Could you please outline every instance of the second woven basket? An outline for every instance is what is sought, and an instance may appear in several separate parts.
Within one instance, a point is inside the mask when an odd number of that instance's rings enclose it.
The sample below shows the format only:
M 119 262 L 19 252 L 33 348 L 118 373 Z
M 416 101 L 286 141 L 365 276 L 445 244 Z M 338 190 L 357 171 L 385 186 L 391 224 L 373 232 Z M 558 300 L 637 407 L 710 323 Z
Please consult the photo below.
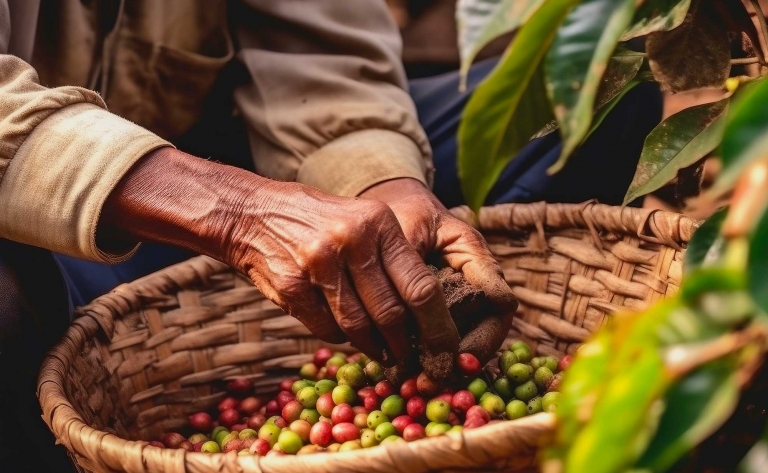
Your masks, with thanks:
M 553 423 L 552 415 L 541 414 L 449 435 L 343 453 L 276 457 L 237 456 L 233 454 L 207 454 L 156 448 L 142 442 L 183 427 L 188 414 L 213 407 L 224 395 L 222 382 L 234 376 L 249 376 L 262 394 L 274 393 L 280 381 L 311 359 L 311 353 L 321 345 L 303 326 L 263 297 L 248 281 L 224 265 L 206 257 L 198 257 L 120 287 L 77 311 L 77 318 L 61 342 L 50 352 L 41 369 L 38 390 L 45 420 L 83 472 L 188 473 L 238 472 L 303 473 L 340 473 L 470 471 L 528 471 L 535 468 L 536 450 L 550 439 Z M 570 354 L 617 308 L 639 309 L 676 291 L 681 280 L 683 249 L 697 226 L 691 219 L 675 214 L 594 204 L 554 205 L 541 203 L 483 208 L 477 217 L 465 208 L 453 209 L 454 214 L 477 227 L 484 234 L 522 305 L 509 337 L 526 339 L 539 354 Z

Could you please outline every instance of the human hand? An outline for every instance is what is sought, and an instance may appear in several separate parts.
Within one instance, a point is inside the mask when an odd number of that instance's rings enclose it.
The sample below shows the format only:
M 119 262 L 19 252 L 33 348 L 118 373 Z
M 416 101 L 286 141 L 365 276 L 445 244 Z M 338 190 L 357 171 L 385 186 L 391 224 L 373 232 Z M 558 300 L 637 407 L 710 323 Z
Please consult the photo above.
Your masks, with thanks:
M 483 291 L 491 305 L 487 312 L 497 320 L 476 321 L 478 327 L 466 334 L 462 334 L 461 350 L 471 352 L 480 358 L 488 359 L 493 356 L 503 341 L 511 325 L 511 315 L 517 309 L 518 301 L 505 281 L 502 272 L 479 232 L 453 216 L 423 184 L 413 179 L 396 179 L 377 184 L 361 194 L 362 198 L 378 200 L 389 205 L 395 214 L 406 238 L 423 259 L 430 255 L 438 256 L 446 265 L 462 273 L 471 285 Z M 493 336 L 483 336 L 493 331 Z
M 423 344 L 434 352 L 457 353 L 459 340 L 437 279 L 406 239 L 392 210 L 381 202 L 332 196 L 304 185 L 272 181 L 238 169 L 198 159 L 168 147 L 147 155 L 124 177 L 105 204 L 101 224 L 137 238 L 165 242 L 188 248 L 224 261 L 251 278 L 267 297 L 303 323 L 318 337 L 329 342 L 338 343 L 348 340 L 357 348 L 388 365 L 411 356 L 410 336 L 418 333 Z

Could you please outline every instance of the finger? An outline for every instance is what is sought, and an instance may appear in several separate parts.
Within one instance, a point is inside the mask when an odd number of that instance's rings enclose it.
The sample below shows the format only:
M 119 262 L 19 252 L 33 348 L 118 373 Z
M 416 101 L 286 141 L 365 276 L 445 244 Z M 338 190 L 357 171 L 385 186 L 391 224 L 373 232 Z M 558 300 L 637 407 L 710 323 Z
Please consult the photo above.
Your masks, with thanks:
M 383 361 L 387 358 L 383 339 L 374 326 L 368 314 L 344 271 L 333 270 L 336 281 L 326 279 L 319 284 L 338 326 L 353 346 L 378 361 Z
M 459 353 L 470 353 L 478 358 L 483 365 L 493 358 L 498 350 L 502 345 L 507 336 L 512 324 L 513 316 L 511 312 L 507 314 L 499 316 L 489 316 L 479 322 L 476 327 L 464 336 L 461 341 L 459 347 Z
M 396 361 L 401 361 L 407 359 L 412 351 L 410 336 L 406 321 L 407 315 L 406 307 L 386 273 L 378 257 L 368 256 L 368 260 L 364 262 L 359 262 L 349 269 L 357 293 L 361 301 L 390 350 L 394 359 L 385 361 L 388 367 Z
M 428 268 L 406 240 L 399 228 L 395 227 L 390 230 L 382 241 L 381 255 L 384 268 L 397 291 L 413 314 L 419 328 L 420 340 L 426 350 L 436 354 L 441 353 L 456 354 L 458 347 L 459 335 L 449 313 L 438 279 Z

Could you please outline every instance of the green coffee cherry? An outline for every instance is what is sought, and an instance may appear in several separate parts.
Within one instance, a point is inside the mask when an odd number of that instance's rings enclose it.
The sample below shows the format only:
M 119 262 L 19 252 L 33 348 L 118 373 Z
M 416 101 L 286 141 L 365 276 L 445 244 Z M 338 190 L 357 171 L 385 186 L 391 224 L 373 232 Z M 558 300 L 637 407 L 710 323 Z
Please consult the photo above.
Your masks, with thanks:
M 526 402 L 535 397 L 538 393 L 537 387 L 533 381 L 530 380 L 526 382 L 515 388 L 514 393 L 516 398 Z
M 527 407 L 529 415 L 535 414 L 543 411 L 542 402 L 542 397 L 537 396 L 528 401 Z
M 545 356 L 547 357 L 543 357 L 544 363 L 543 367 L 544 366 L 551 370 L 553 373 L 557 371 L 558 363 L 558 359 L 552 356 Z
M 531 379 L 533 373 L 533 369 L 531 366 L 524 363 L 517 363 L 512 365 L 506 373 L 506 374 L 510 381 L 516 384 L 522 384 Z
M 317 392 L 318 397 L 324 394 L 332 392 L 337 385 L 337 383 L 332 380 L 327 379 L 323 379 L 315 383 L 314 387 L 316 394 Z
M 494 394 L 491 394 L 484 399 L 480 401 L 480 406 L 490 414 L 491 418 L 497 417 L 503 413 L 505 409 L 505 405 L 503 400 L 498 396 Z
M 525 402 L 516 399 L 509 402 L 506 406 L 505 412 L 508 419 L 512 420 L 524 417 L 528 414 L 527 406 Z
M 441 399 L 432 399 L 427 403 L 426 410 L 426 417 L 431 421 L 439 423 L 443 423 L 447 421 L 451 411 L 450 405 L 446 402 Z
M 530 360 L 530 364 L 534 371 L 543 366 L 544 366 L 544 358 L 542 357 L 535 357 Z
M 346 385 L 351 387 L 356 390 L 366 385 L 366 377 L 362 368 L 357 363 L 348 363 L 339 368 L 337 374 L 337 378 L 339 385 Z
M 545 390 L 548 384 L 554 375 L 552 371 L 547 367 L 541 366 L 534 374 L 534 382 L 541 390 Z
M 390 420 L 382 411 L 378 410 L 373 410 L 375 411 L 370 412 L 368 416 L 367 423 L 368 427 L 375 430 L 378 426 L 385 422 L 389 422 Z
M 463 432 L 463 426 L 459 425 L 455 425 L 454 424 L 448 432 L 448 433 L 452 432 L 456 432 L 459 433 Z
M 549 392 L 545 394 L 542 398 L 542 407 L 545 412 L 555 412 L 560 398 L 560 392 Z
M 291 389 L 294 394 L 296 394 L 302 389 L 306 387 L 311 387 L 315 384 L 308 380 L 304 379 L 299 379 L 292 384 Z
M 351 405 L 356 398 L 356 394 L 354 389 L 350 386 L 346 385 L 337 385 L 332 391 L 332 398 L 333 402 L 337 405 L 345 403 Z
M 499 376 L 494 382 L 494 388 L 500 397 L 506 401 L 510 400 L 513 396 L 513 387 L 509 380 L 506 376 Z
M 364 429 L 361 434 L 361 443 L 364 448 L 370 448 L 378 445 L 378 441 L 376 439 L 375 435 L 375 431 L 371 429 Z
M 449 431 L 453 427 L 447 423 L 430 423 L 425 429 L 425 433 L 427 437 L 439 436 Z
M 217 426 L 219 427 L 214 428 L 211 434 L 210 438 L 215 441 L 217 436 L 220 432 L 227 432 L 228 434 L 228 429 L 222 426 Z
M 388 437 L 393 435 L 397 435 L 397 429 L 389 422 L 384 422 L 380 424 L 375 428 L 375 437 L 376 441 L 381 442 Z
M 519 362 L 524 363 L 526 363 L 530 361 L 532 357 L 530 349 L 526 347 L 520 347 L 522 348 L 518 348 L 513 351 L 514 353 L 517 357 Z
M 339 447 L 338 452 L 343 452 L 355 450 L 363 448 L 361 443 L 360 440 L 351 440 L 346 442 L 345 442 Z
M 219 444 L 214 441 L 206 441 L 201 447 L 201 452 L 208 453 L 220 453 L 221 451 Z
M 304 408 L 312 409 L 315 408 L 318 397 L 315 387 L 307 386 L 298 391 L 296 395 L 296 399 L 301 403 Z
M 258 434 L 255 430 L 247 428 L 247 429 L 242 430 L 238 435 L 239 439 L 244 440 L 253 438 L 253 439 L 257 438 Z
M 347 364 L 346 357 L 347 356 L 337 356 L 337 354 L 334 354 L 326 363 L 325 367 L 334 366 L 340 367 L 346 364 Z
M 310 409 L 304 408 L 300 414 L 300 420 L 303 420 L 307 422 L 311 425 L 313 425 L 319 421 L 320 417 L 319 412 L 315 409 Z
M 513 351 L 520 348 L 524 348 L 529 350 L 530 352 L 530 348 L 527 343 L 526 343 L 522 341 L 516 341 L 511 344 L 509 348 L 509 351 Z
M 292 431 L 288 430 L 289 431 L 284 431 L 279 434 L 278 443 L 279 446 L 282 451 L 288 454 L 295 454 L 303 446 L 303 442 L 300 436 L 296 433 Z
M 397 435 L 392 435 L 387 437 L 380 443 L 383 445 L 390 443 L 396 443 L 405 442 L 405 440 L 401 437 Z
M 374 361 L 370 361 L 365 365 L 364 372 L 365 374 L 372 383 L 378 383 L 384 379 L 384 373 L 382 368 L 379 363 Z
M 399 415 L 402 414 L 405 409 L 405 401 L 401 396 L 397 395 L 391 395 L 384 399 L 381 405 L 381 411 L 387 416 L 391 419 L 393 419 Z
M 474 396 L 477 403 L 483 394 L 487 392 L 488 386 L 486 382 L 481 378 L 476 378 L 471 381 L 467 387 L 467 390 L 471 392 Z
M 519 362 L 515 354 L 511 351 L 505 351 L 499 359 L 499 367 L 502 373 L 506 373 L 510 366 Z
M 259 431 L 258 437 L 268 442 L 271 448 L 276 444 L 281 433 L 281 429 L 277 426 L 273 424 L 264 424 Z

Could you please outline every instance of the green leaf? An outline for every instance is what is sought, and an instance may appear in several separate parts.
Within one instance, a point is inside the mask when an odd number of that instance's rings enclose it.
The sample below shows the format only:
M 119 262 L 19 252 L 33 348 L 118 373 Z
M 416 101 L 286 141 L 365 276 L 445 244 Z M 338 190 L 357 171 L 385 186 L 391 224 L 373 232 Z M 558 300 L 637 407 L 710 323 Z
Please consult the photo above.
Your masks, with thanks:
M 755 303 L 764 313 L 768 313 L 768 212 L 764 212 L 757 225 L 751 238 L 747 263 L 747 267 L 749 286 L 749 291 Z
M 571 154 L 581 142 L 590 129 L 597 92 L 604 72 L 621 35 L 627 28 L 632 18 L 637 3 L 633 0 L 583 0 L 568 16 L 558 31 L 545 61 L 545 70 L 547 82 L 547 89 L 563 138 L 562 152 L 557 162 L 549 169 L 550 173 L 556 172 L 562 168 Z
M 544 87 L 541 63 L 558 27 L 577 0 L 547 0 L 519 31 L 502 59 L 491 74 L 473 93 L 465 108 L 458 132 L 458 169 L 464 196 L 468 205 L 477 211 L 483 202 L 505 167 L 536 132 L 553 119 Z
M 722 138 L 726 122 L 725 118 L 729 99 L 724 99 L 713 103 L 695 106 L 681 111 L 669 117 L 650 132 L 645 141 L 635 174 L 624 199 L 624 205 L 641 196 L 657 190 L 676 177 L 679 170 L 693 164 L 717 147 Z
M 671 466 L 684 454 L 711 434 L 730 417 L 738 402 L 739 388 L 736 379 L 736 365 L 730 357 L 713 361 L 697 369 L 678 382 L 666 393 L 666 408 L 659 424 L 656 434 L 638 463 L 637 469 L 647 468 L 651 471 L 664 471 Z
M 460 75 L 463 89 L 470 66 L 479 52 L 488 44 L 495 39 L 516 29 L 526 22 L 534 12 L 538 9 L 545 0 L 459 0 L 456 7 L 456 17 L 458 33 L 459 52 L 461 58 Z
M 653 32 L 662 31 L 667 31 L 675 28 L 681 24 L 685 18 L 689 8 L 691 0 L 647 0 L 639 7 L 635 13 L 632 26 L 622 35 L 621 41 L 627 41 L 633 38 L 646 35 Z
M 768 158 L 768 81 L 764 79 L 742 87 L 737 91 L 738 99 L 732 104 L 721 145 L 721 154 L 722 170 L 710 191 L 714 195 L 721 195 L 732 188 L 742 171 L 754 160 Z
M 684 258 L 684 273 L 687 274 L 693 270 L 718 260 L 723 253 L 725 245 L 725 241 L 720 234 L 720 229 L 727 213 L 727 207 L 717 211 L 698 228 L 688 245 Z

